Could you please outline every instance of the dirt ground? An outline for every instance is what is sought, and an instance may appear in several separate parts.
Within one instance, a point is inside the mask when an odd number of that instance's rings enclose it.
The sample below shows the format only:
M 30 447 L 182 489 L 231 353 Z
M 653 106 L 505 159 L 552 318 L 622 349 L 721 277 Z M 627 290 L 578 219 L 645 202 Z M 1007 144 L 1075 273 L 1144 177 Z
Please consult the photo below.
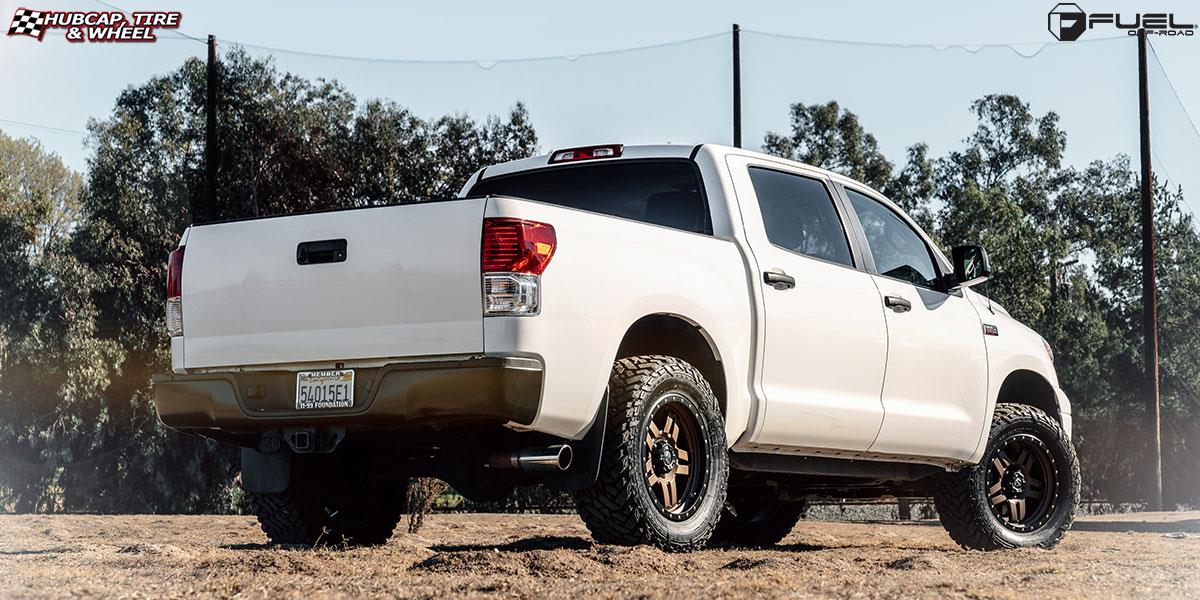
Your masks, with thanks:
M 587 597 L 704 598 L 812 597 L 861 598 L 894 597 L 1047 598 L 1200 598 L 1200 512 L 1084 517 L 1055 551 L 970 552 L 957 549 L 936 522 L 878 523 L 802 522 L 780 546 L 770 550 L 714 549 L 683 555 L 666 554 L 654 548 L 595 545 L 575 516 L 491 515 L 432 515 L 419 535 L 399 534 L 385 547 L 366 549 L 284 549 L 269 547 L 252 517 L 204 516 L 0 516 L 0 598 L 87 596 L 126 597 L 237 596 L 254 598 L 335 596 L 583 598 Z

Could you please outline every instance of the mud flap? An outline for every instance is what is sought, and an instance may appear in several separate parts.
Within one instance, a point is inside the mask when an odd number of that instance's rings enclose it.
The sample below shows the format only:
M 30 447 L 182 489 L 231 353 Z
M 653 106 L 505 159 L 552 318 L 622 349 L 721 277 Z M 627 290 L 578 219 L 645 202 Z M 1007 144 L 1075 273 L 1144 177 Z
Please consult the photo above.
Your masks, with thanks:
M 271 494 L 283 492 L 287 487 L 290 480 L 292 452 L 285 446 L 270 452 L 264 452 L 257 449 L 242 447 L 241 452 L 241 485 L 246 492 Z
M 572 491 L 584 489 L 592 485 L 598 477 L 607 421 L 608 403 L 608 394 L 607 390 L 586 433 L 582 439 L 570 443 L 574 458 L 570 467 L 565 471 L 547 474 L 542 481 L 547 488 L 562 491 Z

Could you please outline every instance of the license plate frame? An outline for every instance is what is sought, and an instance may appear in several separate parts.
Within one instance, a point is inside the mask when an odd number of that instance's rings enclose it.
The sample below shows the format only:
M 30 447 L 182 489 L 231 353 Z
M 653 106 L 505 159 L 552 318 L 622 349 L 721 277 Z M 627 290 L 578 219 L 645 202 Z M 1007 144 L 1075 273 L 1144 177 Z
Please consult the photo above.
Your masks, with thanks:
M 327 370 L 297 372 L 296 383 L 295 409 L 307 411 L 352 408 L 354 404 L 354 391 L 355 371 L 351 369 L 331 369 Z

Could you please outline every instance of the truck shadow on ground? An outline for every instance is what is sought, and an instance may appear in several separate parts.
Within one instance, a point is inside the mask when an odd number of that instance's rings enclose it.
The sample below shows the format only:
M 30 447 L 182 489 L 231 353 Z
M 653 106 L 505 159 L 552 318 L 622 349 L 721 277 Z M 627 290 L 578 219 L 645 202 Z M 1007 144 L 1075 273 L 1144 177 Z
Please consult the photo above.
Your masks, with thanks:
M 566 550 L 585 551 L 601 546 L 589 538 L 565 536 L 537 536 L 502 543 L 488 544 L 437 544 L 430 546 L 430 550 L 441 552 L 472 552 L 487 551 L 510 552 L 526 552 L 540 550 Z M 814 552 L 852 547 L 844 545 L 818 545 L 799 542 L 760 547 L 729 545 L 713 545 L 707 549 L 720 551 L 755 550 L 768 550 L 786 552 Z M 864 543 L 863 547 L 870 546 Z
M 231 550 L 265 550 L 281 548 L 286 548 L 286 545 L 280 545 L 269 543 L 236 543 L 234 544 L 221 544 L 218 546 L 222 549 Z
M 429 550 L 448 553 L 489 551 L 508 552 L 552 551 L 556 550 L 587 551 L 599 546 L 591 538 L 571 536 L 533 536 L 499 543 L 459 544 L 436 544 L 429 546 Z M 1121 533 L 1179 533 L 1200 534 L 1200 519 L 1169 522 L 1147 522 L 1112 520 L 1098 520 L 1076 521 L 1071 528 L 1075 531 Z M 796 542 L 766 547 L 751 547 L 727 545 L 713 545 L 710 550 L 769 550 L 794 553 L 806 553 L 857 547 L 874 548 L 878 544 L 816 544 Z M 223 549 L 241 551 L 258 551 L 274 549 L 303 548 L 299 546 L 278 545 L 267 543 L 236 543 L 219 545 Z M 901 545 L 888 544 L 892 548 L 898 550 L 930 550 L 921 546 L 908 547 Z M 930 526 L 939 525 L 936 521 L 911 521 L 903 525 Z M 25 553 L 17 550 L 16 552 L 0 552 L 0 554 Z M 336 545 L 328 549 L 337 549 Z
M 1200 519 L 1165 522 L 1147 522 L 1112 520 L 1108 521 L 1089 520 L 1085 521 L 1076 521 L 1072 526 L 1072 530 L 1092 532 L 1116 532 L 1153 533 L 1200 533 Z
M 442 552 L 460 552 L 483 551 L 520 552 L 539 550 L 586 550 L 592 548 L 595 544 L 590 539 L 568 536 L 537 536 L 494 544 L 438 544 L 430 546 L 431 550 Z

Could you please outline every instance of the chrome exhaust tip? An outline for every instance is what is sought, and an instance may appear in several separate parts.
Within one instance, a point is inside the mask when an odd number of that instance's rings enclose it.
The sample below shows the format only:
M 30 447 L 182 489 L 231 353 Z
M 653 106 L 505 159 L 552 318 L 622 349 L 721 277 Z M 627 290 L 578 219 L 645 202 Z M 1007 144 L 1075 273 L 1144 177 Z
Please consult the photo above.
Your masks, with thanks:
M 569 445 L 565 444 L 538 448 L 526 448 L 511 452 L 501 452 L 491 455 L 488 463 L 492 468 L 511 469 L 517 469 L 523 471 L 566 471 L 570 466 L 573 459 L 573 451 Z

